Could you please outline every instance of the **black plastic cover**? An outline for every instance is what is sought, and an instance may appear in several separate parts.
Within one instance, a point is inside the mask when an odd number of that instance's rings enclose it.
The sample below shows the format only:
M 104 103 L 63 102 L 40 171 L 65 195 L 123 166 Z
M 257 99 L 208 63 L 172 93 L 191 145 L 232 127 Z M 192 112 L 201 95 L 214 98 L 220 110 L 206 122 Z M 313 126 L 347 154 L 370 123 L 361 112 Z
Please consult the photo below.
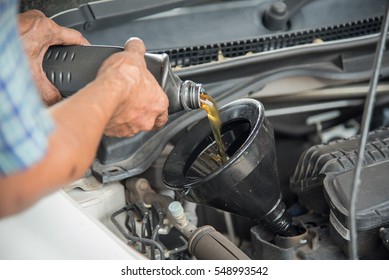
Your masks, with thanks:
M 361 175 L 361 184 L 359 189 L 358 198 L 364 198 L 356 200 L 356 222 L 358 234 L 359 251 L 358 253 L 360 257 L 369 257 L 369 255 L 377 255 L 377 251 L 382 244 L 379 234 L 380 227 L 389 226 L 389 193 L 388 189 L 389 175 L 389 160 L 364 168 Z M 348 243 L 350 239 L 349 222 L 349 213 L 348 209 L 351 201 L 351 192 L 353 184 L 354 172 L 350 171 L 333 176 L 327 176 L 324 182 L 324 186 L 325 196 L 330 206 L 330 230 L 332 238 L 347 253 Z
M 190 66 L 219 60 L 219 53 L 228 58 L 241 56 L 249 53 L 255 53 L 311 43 L 315 39 L 319 38 L 326 42 L 336 40 L 357 37 L 369 34 L 378 33 L 385 5 L 385 0 L 376 0 L 373 6 L 369 0 L 352 0 L 302 1 L 297 10 L 289 11 L 294 7 L 289 7 L 287 12 L 290 16 L 287 23 L 287 29 L 282 31 L 270 30 L 263 21 L 273 1 L 267 0 L 225 1 L 209 1 L 190 0 L 183 1 L 163 0 L 139 0 L 133 1 L 117 0 L 93 2 L 54 16 L 53 19 L 60 25 L 79 29 L 91 44 L 104 45 L 115 45 L 122 46 L 130 36 L 140 37 L 145 43 L 149 51 L 168 53 L 173 66 Z M 207 4 L 187 8 L 182 6 L 203 3 Z M 171 10 L 175 7 L 180 9 Z M 144 18 L 149 15 L 155 16 Z
M 328 213 L 328 205 L 324 198 L 323 189 L 323 181 L 328 175 L 335 176 L 339 174 L 344 173 L 353 169 L 355 165 L 357 152 L 359 143 L 359 137 L 352 137 L 354 138 L 338 140 L 325 144 L 317 145 L 310 148 L 302 154 L 290 183 L 292 191 L 298 194 L 301 204 L 310 210 L 320 213 Z M 389 128 L 387 127 L 371 132 L 369 135 L 364 157 L 364 165 L 368 166 L 384 162 L 389 161 Z

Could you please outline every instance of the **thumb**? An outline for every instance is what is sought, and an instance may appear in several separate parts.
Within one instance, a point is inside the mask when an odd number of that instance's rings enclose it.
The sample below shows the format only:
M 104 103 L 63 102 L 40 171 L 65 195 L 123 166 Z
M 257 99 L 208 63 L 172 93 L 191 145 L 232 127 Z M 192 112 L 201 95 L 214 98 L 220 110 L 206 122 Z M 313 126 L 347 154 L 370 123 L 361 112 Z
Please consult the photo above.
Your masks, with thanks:
M 135 53 L 143 57 L 145 55 L 146 49 L 144 44 L 142 40 L 136 37 L 132 37 L 126 42 L 124 50 L 127 51 L 131 53 Z

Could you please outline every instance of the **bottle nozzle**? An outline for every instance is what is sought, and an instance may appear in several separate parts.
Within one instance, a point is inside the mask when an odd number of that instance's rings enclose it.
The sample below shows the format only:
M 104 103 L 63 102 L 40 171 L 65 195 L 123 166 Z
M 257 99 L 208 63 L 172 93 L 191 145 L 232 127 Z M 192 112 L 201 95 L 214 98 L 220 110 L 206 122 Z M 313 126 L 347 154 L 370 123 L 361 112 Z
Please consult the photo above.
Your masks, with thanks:
M 192 110 L 200 108 L 201 105 L 200 100 L 200 94 L 204 92 L 204 88 L 203 88 L 202 84 L 196 83 L 192 81 L 188 80 L 187 80 L 182 83 L 180 90 L 180 100 L 182 107 L 186 110 Z

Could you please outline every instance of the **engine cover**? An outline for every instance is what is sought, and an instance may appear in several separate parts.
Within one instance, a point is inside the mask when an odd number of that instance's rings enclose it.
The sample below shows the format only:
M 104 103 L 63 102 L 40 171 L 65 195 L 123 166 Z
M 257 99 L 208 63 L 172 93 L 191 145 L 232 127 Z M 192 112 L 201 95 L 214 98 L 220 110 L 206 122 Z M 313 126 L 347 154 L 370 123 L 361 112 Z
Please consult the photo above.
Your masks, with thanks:
M 389 168 L 389 162 L 387 161 L 375 165 L 364 168 L 361 175 L 361 183 L 358 194 L 356 204 L 356 221 L 358 236 L 358 255 L 362 258 L 375 258 L 388 256 L 388 251 L 384 250 L 384 245 L 380 238 L 379 233 L 380 229 L 389 225 L 389 199 L 388 184 L 389 176 L 388 172 Z M 327 176 L 324 182 L 324 193 L 330 207 L 330 232 L 332 240 L 347 253 L 348 244 L 350 240 L 349 219 L 349 213 L 348 208 L 350 204 L 354 172 L 350 171 L 334 176 Z

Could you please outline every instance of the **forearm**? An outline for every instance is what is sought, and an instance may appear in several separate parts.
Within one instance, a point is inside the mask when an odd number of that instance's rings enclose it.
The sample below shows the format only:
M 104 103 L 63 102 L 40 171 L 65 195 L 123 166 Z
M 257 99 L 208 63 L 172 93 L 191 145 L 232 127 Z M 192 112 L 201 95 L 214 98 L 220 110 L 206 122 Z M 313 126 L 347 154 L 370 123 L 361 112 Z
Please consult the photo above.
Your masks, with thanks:
M 51 161 L 56 161 L 61 172 L 55 175 L 66 182 L 82 176 L 91 164 L 95 156 L 97 148 L 103 133 L 105 127 L 118 106 L 119 100 L 114 91 L 112 93 L 108 85 L 103 86 L 95 81 L 94 83 L 88 86 L 72 97 L 50 108 L 50 112 L 56 124 L 57 128 L 50 140 L 50 147 L 56 147 L 49 152 L 49 156 L 53 156 Z M 61 166 L 67 166 L 67 168 L 61 168 Z
M 82 176 L 91 164 L 95 156 L 97 148 L 105 127 L 118 105 L 119 99 L 116 95 L 106 99 L 106 94 L 116 94 L 109 91 L 109 86 L 104 84 L 95 82 L 86 87 L 78 93 L 70 98 L 60 103 L 49 109 L 56 125 L 55 131 L 50 135 L 48 149 L 46 156 L 39 162 L 26 171 L 20 172 L 4 177 L 0 177 L 0 216 L 11 214 L 29 206 L 42 196 L 57 189 L 64 184 Z

